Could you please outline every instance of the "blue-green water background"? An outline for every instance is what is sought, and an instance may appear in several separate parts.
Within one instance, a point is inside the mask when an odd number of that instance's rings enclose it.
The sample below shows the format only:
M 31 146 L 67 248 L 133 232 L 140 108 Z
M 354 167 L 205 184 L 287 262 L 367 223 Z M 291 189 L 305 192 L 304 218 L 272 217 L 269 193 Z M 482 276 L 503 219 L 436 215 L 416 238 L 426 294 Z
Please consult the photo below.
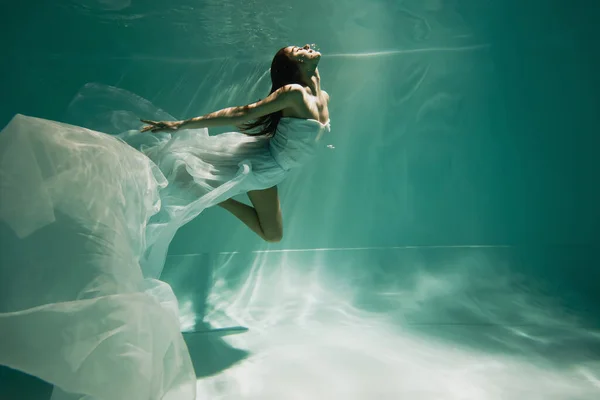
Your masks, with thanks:
M 332 292 L 344 291 L 358 309 L 380 314 L 412 332 L 478 351 L 532 357 L 540 364 L 565 367 L 600 358 L 598 342 L 585 335 L 598 330 L 600 217 L 599 162 L 600 59 L 596 41 L 600 6 L 593 1 L 482 1 L 478 0 L 378 1 L 185 1 L 88 0 L 45 2 L 2 2 L 0 123 L 4 126 L 15 113 L 93 126 L 92 118 L 76 107 L 83 85 L 95 83 L 98 99 L 108 107 L 120 104 L 106 87 L 117 87 L 148 100 L 179 119 L 262 98 L 269 89 L 267 71 L 272 53 L 288 44 L 316 43 L 323 54 L 320 67 L 323 88 L 331 94 L 332 149 L 281 186 L 285 234 L 283 242 L 267 246 L 221 209 L 211 209 L 181 230 L 173 243 L 165 277 L 190 313 L 212 325 L 250 325 L 215 305 L 248 284 L 259 287 L 250 270 L 258 265 L 270 271 L 260 306 L 273 309 L 285 294 L 269 294 L 285 280 L 272 270 L 322 272 L 321 287 Z M 203 363 L 209 374 L 228 369 Z M 423 286 L 423 275 L 438 283 Z M 385 297 L 393 287 L 398 297 Z

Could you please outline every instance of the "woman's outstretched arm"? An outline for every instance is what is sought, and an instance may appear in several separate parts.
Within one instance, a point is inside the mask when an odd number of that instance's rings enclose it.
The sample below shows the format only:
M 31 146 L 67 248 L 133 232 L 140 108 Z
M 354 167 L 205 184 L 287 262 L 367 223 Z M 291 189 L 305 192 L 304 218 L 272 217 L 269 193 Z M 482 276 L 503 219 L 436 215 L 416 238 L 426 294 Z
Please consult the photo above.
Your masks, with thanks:
M 208 128 L 226 125 L 239 125 L 245 122 L 279 111 L 289 108 L 299 108 L 303 101 L 303 92 L 300 85 L 293 84 L 287 85 L 277 90 L 264 99 L 248 105 L 236 107 L 231 107 L 201 116 L 179 121 L 162 121 L 140 120 L 148 124 L 141 129 L 142 132 L 150 131 L 154 132 L 190 129 Z

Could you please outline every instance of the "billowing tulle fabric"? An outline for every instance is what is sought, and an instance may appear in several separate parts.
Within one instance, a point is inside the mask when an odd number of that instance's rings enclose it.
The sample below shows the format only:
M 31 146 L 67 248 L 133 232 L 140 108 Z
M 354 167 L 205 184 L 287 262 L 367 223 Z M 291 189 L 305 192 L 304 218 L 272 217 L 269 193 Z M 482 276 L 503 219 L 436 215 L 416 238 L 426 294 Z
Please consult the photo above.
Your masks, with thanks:
M 76 124 L 114 135 L 134 148 L 143 152 L 157 165 L 170 183 L 160 189 L 161 206 L 159 212 L 152 217 L 145 228 L 145 249 L 140 261 L 145 277 L 158 278 L 163 268 L 169 245 L 178 229 L 197 216 L 205 209 L 236 195 L 247 191 L 267 188 L 278 184 L 283 180 L 287 172 L 275 162 L 269 151 L 269 142 L 263 138 L 232 132 L 210 137 L 206 129 L 179 131 L 175 136 L 168 133 L 139 133 L 139 118 L 158 120 L 175 120 L 173 116 L 155 106 L 147 100 L 122 89 L 93 83 L 88 83 L 81 89 L 68 108 L 68 119 Z
M 195 395 L 195 375 L 186 345 L 180 332 L 176 300 L 169 286 L 157 280 L 143 277 L 139 261 L 147 246 L 145 231 L 147 222 L 160 208 L 159 192 L 168 185 L 165 177 L 147 157 L 116 138 L 86 129 L 34 118 L 16 116 L 0 135 L 0 364 L 29 373 L 55 385 L 53 399 L 193 399 Z
M 277 185 L 284 179 L 287 173 L 273 158 L 269 149 L 269 141 L 263 137 L 251 136 L 236 132 L 231 132 L 209 137 L 207 129 L 181 131 L 172 136 L 166 135 L 156 143 L 157 137 L 152 133 L 141 134 L 137 131 L 126 132 L 119 137 L 148 156 L 162 171 L 170 184 L 160 192 L 162 203 L 160 212 L 151 219 L 146 232 L 148 248 L 141 261 L 145 276 L 158 277 L 163 267 L 169 244 L 179 228 L 201 213 L 204 209 L 214 206 L 227 199 L 248 191 L 264 189 Z
M 41 378 L 55 385 L 53 400 L 80 399 L 100 400 L 195 399 L 195 375 L 188 351 L 180 331 L 177 302 L 171 288 L 159 280 L 170 243 L 178 229 L 206 209 L 240 193 L 271 187 L 281 182 L 289 171 L 314 154 L 316 140 L 327 126 L 315 121 L 282 119 L 274 141 L 234 132 L 209 137 L 207 130 L 192 130 L 169 134 L 139 134 L 139 118 L 173 120 L 171 116 L 141 98 L 117 88 L 88 84 L 80 91 L 69 107 L 68 120 L 96 130 L 18 115 L 0 134 L 0 363 Z

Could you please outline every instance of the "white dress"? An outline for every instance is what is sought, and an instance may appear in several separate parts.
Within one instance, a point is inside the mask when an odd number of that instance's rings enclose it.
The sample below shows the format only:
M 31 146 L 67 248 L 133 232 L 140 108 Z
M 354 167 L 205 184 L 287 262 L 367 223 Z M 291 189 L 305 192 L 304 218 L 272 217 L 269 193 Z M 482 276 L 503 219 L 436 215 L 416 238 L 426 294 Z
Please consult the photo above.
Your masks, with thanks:
M 79 127 L 42 119 L 16 115 L 0 134 L 0 364 L 31 374 L 55 385 L 53 399 L 81 398 L 92 399 L 194 399 L 196 378 L 186 345 L 180 332 L 176 300 L 170 287 L 159 279 L 169 245 L 177 229 L 207 208 L 238 194 L 279 184 L 291 170 L 300 166 L 314 156 L 330 126 L 315 120 L 281 118 L 275 137 L 269 139 L 233 132 L 209 137 L 206 129 L 181 131 L 172 135 L 128 132 L 117 137 Z

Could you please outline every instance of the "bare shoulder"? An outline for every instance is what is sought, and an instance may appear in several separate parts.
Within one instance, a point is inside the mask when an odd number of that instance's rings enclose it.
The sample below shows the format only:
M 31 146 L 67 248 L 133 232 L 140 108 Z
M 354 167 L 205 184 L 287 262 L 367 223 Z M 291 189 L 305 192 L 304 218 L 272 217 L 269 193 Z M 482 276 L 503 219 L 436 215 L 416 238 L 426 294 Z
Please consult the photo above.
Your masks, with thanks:
M 304 93 L 305 91 L 304 87 L 302 85 L 298 84 L 285 84 L 280 90 L 287 92 Z
M 305 90 L 303 86 L 298 84 L 287 84 L 280 88 L 278 92 L 288 98 L 290 103 L 296 105 L 300 104 L 304 102 Z
M 322 92 L 327 102 L 329 101 L 330 97 L 328 93 L 329 92 L 327 92 L 324 90 L 322 90 Z

